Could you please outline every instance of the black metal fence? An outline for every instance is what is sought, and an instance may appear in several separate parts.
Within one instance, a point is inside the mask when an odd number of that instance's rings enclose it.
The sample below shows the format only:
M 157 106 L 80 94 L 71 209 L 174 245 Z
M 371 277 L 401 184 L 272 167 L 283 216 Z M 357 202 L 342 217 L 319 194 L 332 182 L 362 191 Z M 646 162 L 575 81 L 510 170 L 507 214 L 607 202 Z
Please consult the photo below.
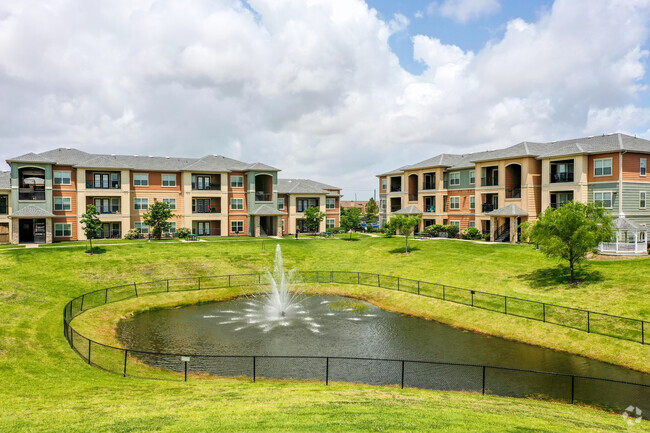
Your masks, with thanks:
M 92 340 L 82 335 L 71 326 L 72 319 L 87 310 L 110 303 L 150 294 L 172 292 L 268 285 L 267 276 L 261 273 L 169 279 L 123 285 L 90 292 L 73 299 L 65 307 L 63 313 L 64 335 L 69 344 L 88 364 L 123 376 L 187 380 L 189 374 L 195 377 L 218 376 L 245 378 L 254 381 L 263 378 L 309 380 L 326 382 L 334 381 L 443 390 L 464 391 L 515 397 L 538 396 L 571 402 L 581 402 L 618 410 L 633 404 L 650 414 L 650 385 L 583 376 L 491 366 L 405 360 L 338 357 L 282 356 L 238 356 L 147 352 L 110 346 Z M 365 285 L 401 291 L 574 328 L 634 340 L 634 327 L 628 325 L 641 323 L 639 342 L 645 343 L 642 321 L 543 303 L 403 278 L 361 272 L 309 271 L 299 273 L 305 283 L 329 283 Z

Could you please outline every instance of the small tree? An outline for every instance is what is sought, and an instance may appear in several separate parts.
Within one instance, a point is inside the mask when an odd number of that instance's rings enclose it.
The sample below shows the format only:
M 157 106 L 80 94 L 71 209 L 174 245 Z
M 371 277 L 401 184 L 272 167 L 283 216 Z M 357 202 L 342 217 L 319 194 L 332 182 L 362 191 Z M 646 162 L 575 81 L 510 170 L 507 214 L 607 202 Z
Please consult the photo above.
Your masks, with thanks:
M 97 238 L 101 235 L 102 229 L 102 224 L 98 217 L 99 213 L 96 207 L 92 204 L 87 206 L 87 210 L 86 213 L 82 214 L 82 218 L 80 220 L 81 224 L 83 224 L 83 229 L 86 236 L 89 241 L 90 245 L 90 254 L 93 254 L 92 240 Z
M 169 229 L 170 224 L 168 220 L 174 216 L 167 202 L 157 201 L 149 208 L 149 211 L 143 215 L 143 220 L 151 229 L 152 234 L 156 239 L 160 239 L 163 232 Z
M 352 238 L 352 230 L 359 226 L 361 222 L 361 212 L 359 208 L 354 207 L 347 209 L 342 209 L 340 220 L 340 224 L 341 228 L 345 230 L 345 232 L 350 232 L 350 241 Z
M 367 204 L 366 205 L 366 222 L 370 223 L 374 223 L 378 221 L 378 215 L 379 209 L 377 204 L 374 198 L 370 198 Z
M 531 240 L 539 244 L 540 248 L 546 255 L 563 259 L 569 261 L 570 271 L 570 282 L 575 283 L 574 265 L 584 258 L 587 253 L 595 249 L 599 243 L 611 240 L 613 233 L 612 219 L 603 208 L 593 203 L 584 204 L 579 202 L 569 202 L 556 209 L 549 207 L 541 215 L 530 231 Z
M 421 219 L 419 215 L 413 215 L 407 216 L 401 215 L 397 215 L 390 218 L 389 224 L 394 230 L 398 231 L 405 236 L 405 253 L 409 254 L 408 253 L 408 236 L 411 235 L 416 226 L 418 225 Z
M 321 223 L 325 216 L 325 213 L 321 212 L 318 207 L 313 206 L 308 208 L 304 213 L 305 217 L 305 226 L 312 232 L 318 232 Z

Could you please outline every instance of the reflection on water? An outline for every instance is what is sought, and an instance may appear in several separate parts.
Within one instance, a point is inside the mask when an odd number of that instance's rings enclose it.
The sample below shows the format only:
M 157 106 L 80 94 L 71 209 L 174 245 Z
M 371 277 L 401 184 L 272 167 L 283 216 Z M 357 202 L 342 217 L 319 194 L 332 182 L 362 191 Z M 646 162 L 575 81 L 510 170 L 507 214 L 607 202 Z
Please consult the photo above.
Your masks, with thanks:
M 255 327 L 243 327 L 239 321 L 234 322 L 224 319 L 240 312 L 244 315 L 250 301 L 245 298 L 173 309 L 146 312 L 119 323 L 118 335 L 123 344 L 130 349 L 160 352 L 226 355 L 294 355 L 384 358 L 431 361 L 500 366 L 607 378 L 632 382 L 650 384 L 650 377 L 645 374 L 578 356 L 453 328 L 439 323 L 388 312 L 369 304 L 360 312 L 329 308 L 331 304 L 350 299 L 333 296 L 307 296 L 302 302 L 302 307 L 312 316 L 318 318 L 319 333 L 315 334 L 307 326 L 279 326 L 266 333 Z

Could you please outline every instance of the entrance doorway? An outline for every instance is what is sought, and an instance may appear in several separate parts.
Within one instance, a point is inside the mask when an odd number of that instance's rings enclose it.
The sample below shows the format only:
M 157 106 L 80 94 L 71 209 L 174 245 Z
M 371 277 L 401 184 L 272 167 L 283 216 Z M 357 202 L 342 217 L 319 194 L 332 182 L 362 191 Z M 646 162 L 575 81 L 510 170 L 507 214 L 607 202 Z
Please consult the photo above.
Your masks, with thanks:
M 30 219 L 20 219 L 19 222 L 19 243 L 34 243 L 34 220 Z
M 276 217 L 270 216 L 260 216 L 260 236 L 276 236 L 277 231 Z

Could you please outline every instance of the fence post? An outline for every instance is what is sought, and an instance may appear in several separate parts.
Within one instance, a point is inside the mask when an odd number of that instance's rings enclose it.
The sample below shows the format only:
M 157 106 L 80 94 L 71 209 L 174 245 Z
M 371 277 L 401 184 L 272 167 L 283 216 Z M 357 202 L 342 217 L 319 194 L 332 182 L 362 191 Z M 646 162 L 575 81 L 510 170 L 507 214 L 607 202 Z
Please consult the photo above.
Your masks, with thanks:
M 105 289 L 105 304 L 107 303 L 108 295 L 108 289 L 109 288 Z
M 482 395 L 485 395 L 486 386 L 486 366 L 483 366 L 482 369 Z
M 81 296 L 83 297 L 82 298 L 80 307 L 80 311 L 83 311 L 83 307 L 85 298 L 85 294 Z
M 644 333 L 644 322 L 642 319 L 641 324 L 641 334 L 642 344 L 645 344 Z
M 358 280 L 357 284 L 359 285 L 360 283 L 360 272 L 357 272 L 357 278 L 358 276 L 357 280 Z
M 198 277 L 198 290 L 201 290 L 201 277 Z
M 325 382 L 326 380 L 326 385 L 329 385 L 329 357 L 326 357 L 326 375 Z
M 73 350 L 74 348 L 74 331 L 71 327 L 70 338 L 70 345 Z
M 545 303 L 541 304 L 543 305 L 543 322 L 546 322 L 546 305 Z
M 442 285 L 443 291 L 443 300 L 446 300 L 446 290 L 445 285 Z
M 381 275 L 377 274 L 377 287 L 381 288 L 379 287 L 381 287 L 380 280 L 380 276 Z
M 261 285 L 261 273 L 258 272 L 258 285 Z
M 133 285 L 134 285 L 135 296 L 138 297 L 137 285 L 135 281 Z
M 90 366 L 91 362 L 91 344 L 92 342 L 89 338 L 88 343 L 88 363 Z
M 508 300 L 507 296 L 504 296 L 504 314 L 508 315 L 507 310 L 507 298 Z
M 333 277 L 334 272 L 332 271 L 330 271 L 330 283 L 333 283 L 334 281 L 334 275 Z
M 400 291 L 400 279 L 401 278 L 397 277 L 397 290 Z
M 574 404 L 575 386 L 575 377 L 573 374 L 571 377 L 571 404 Z
M 228 280 L 229 284 L 228 286 L 230 289 L 231 285 L 231 276 L 229 273 L 228 278 Z
M 184 381 L 187 382 L 187 368 L 188 362 L 186 361 L 184 361 Z
M 168 278 L 166 281 L 166 289 L 168 293 L 170 288 L 169 280 Z
M 587 311 L 587 332 L 590 333 L 590 311 Z
M 319 278 L 319 271 L 316 271 L 316 282 L 317 284 L 320 283 Z
M 418 288 L 417 286 L 418 291 L 417 294 L 420 295 L 420 282 L 418 279 L 417 284 Z
M 471 292 L 471 306 L 474 307 L 474 296 L 475 292 L 473 289 Z
M 404 386 L 405 366 L 405 362 L 403 359 L 401 362 L 401 387 L 403 390 Z
M 127 367 L 127 360 L 128 350 L 125 349 L 124 352 L 124 362 L 123 377 L 126 377 Z
M 256 356 L 253 356 L 253 381 L 255 384 L 256 380 Z

